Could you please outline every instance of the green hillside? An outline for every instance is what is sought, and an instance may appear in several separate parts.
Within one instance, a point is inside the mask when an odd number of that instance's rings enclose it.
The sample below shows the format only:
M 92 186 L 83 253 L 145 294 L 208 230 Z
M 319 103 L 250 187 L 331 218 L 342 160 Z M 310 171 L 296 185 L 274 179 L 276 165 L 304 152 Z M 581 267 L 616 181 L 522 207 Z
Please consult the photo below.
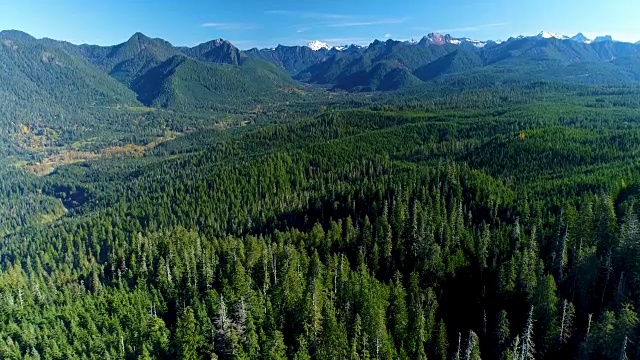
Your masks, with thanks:
M 444 75 L 455 74 L 475 76 L 481 68 L 491 68 L 481 72 L 490 76 L 510 77 L 511 81 L 527 80 L 536 72 L 540 80 L 559 81 L 569 81 L 597 84 L 629 83 L 638 81 L 632 64 L 640 58 L 640 47 L 634 44 L 611 42 L 587 44 L 569 40 L 529 38 L 512 39 L 499 44 L 492 43 L 480 48 L 470 45 L 462 45 L 430 43 L 426 38 L 417 44 L 389 40 L 384 42 L 376 41 L 366 48 L 356 51 L 334 54 L 294 76 L 298 80 L 315 84 L 329 85 L 339 89 L 353 91 L 385 91 L 411 87 L 417 84 L 416 79 L 427 82 Z M 625 60 L 627 65 L 615 65 Z M 392 80 L 380 82 L 385 77 Z
M 13 95 L 19 101 L 32 101 L 35 97 L 36 103 L 51 100 L 50 105 L 57 106 L 64 104 L 65 108 L 72 109 L 76 107 L 91 105 L 103 105 L 132 104 L 136 103 L 134 94 L 125 87 L 106 74 L 93 67 L 87 62 L 80 58 L 72 56 L 61 50 L 43 45 L 32 38 L 24 36 L 15 36 L 11 33 L 1 32 L 0 37 L 0 63 L 2 67 L 0 71 L 2 90 Z
M 420 67 L 414 70 L 413 74 L 421 80 L 424 81 L 428 81 L 442 75 L 469 71 L 482 66 L 482 61 L 479 55 L 475 52 L 463 49 L 458 49 L 426 65 Z
M 424 46 L 408 44 L 391 40 L 384 42 L 376 41 L 363 50 L 335 54 L 324 61 L 310 67 L 296 76 L 296 79 L 316 84 L 333 85 L 338 89 L 363 91 L 390 90 L 411 86 L 417 83 L 416 78 L 410 74 L 421 66 L 429 63 L 455 50 L 455 46 Z
M 221 39 L 217 39 L 199 45 L 192 48 L 183 48 L 181 49 L 185 55 L 204 61 L 218 63 L 225 63 L 235 65 L 240 65 L 244 60 L 245 55 L 232 44 L 229 42 Z
M 56 47 L 49 47 L 24 34 L 3 31 L 0 35 L 0 129 L 0 155 L 14 154 L 22 152 L 27 148 L 36 148 L 53 147 L 68 143 L 100 128 L 130 128 L 129 119 L 125 119 L 116 109 L 132 106 L 140 106 L 135 93 L 107 74 L 94 67 L 82 58 L 72 56 Z
M 156 66 L 170 57 L 181 54 L 180 50 L 174 47 L 167 41 L 160 39 L 152 39 L 140 33 L 136 33 L 126 42 L 118 45 L 106 47 L 87 45 L 78 46 L 75 50 L 77 54 L 87 59 L 88 61 L 109 74 L 118 80 L 128 85 L 137 77 L 143 74 L 151 68 Z
M 150 106 L 158 106 L 182 110 L 206 110 L 256 107 L 254 105 L 283 101 L 291 97 L 291 91 L 297 89 L 297 84 L 287 76 L 284 72 L 273 65 L 259 60 L 248 60 L 239 66 L 224 64 L 216 64 L 203 62 L 181 56 L 171 58 L 135 80 L 131 88 L 138 93 L 140 101 Z
M 284 46 L 280 45 L 273 49 L 263 49 L 259 50 L 255 48 L 242 52 L 247 56 L 251 58 L 258 59 L 270 62 L 283 69 L 293 76 L 318 63 L 328 56 L 329 52 L 325 49 L 315 51 L 305 46 Z

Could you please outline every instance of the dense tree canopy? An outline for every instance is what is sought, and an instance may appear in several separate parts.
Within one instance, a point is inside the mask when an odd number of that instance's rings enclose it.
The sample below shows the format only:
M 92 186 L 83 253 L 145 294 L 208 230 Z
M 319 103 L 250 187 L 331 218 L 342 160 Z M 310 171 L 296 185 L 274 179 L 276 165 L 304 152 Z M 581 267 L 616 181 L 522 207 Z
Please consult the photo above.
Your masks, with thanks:
M 0 357 L 8 359 L 124 358 L 129 359 L 474 359 L 635 358 L 640 354 L 638 321 L 640 264 L 639 165 L 640 122 L 638 88 L 515 82 L 486 87 L 481 76 L 404 92 L 365 96 L 310 93 L 307 99 L 287 103 L 274 98 L 248 113 L 243 103 L 226 113 L 142 108 L 135 98 L 128 105 L 63 109 L 72 118 L 85 119 L 75 128 L 52 110 L 25 128 L 18 126 L 0 133 L 3 145 L 0 178 Z M 32 164 L 46 162 L 54 149 L 93 152 L 127 144 L 141 146 L 136 156 L 96 156 L 52 165 L 51 172 L 32 174 Z M 230 71 L 240 65 L 219 65 L 210 71 Z M 198 73 L 187 64 L 182 80 Z M 41 146 L 20 146 L 26 141 L 42 141 Z

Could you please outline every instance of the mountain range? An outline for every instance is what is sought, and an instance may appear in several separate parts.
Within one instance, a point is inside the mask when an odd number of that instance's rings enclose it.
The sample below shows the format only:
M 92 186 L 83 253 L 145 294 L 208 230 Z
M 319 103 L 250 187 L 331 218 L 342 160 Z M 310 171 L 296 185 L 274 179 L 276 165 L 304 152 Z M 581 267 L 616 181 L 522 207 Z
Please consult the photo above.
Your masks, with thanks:
M 217 39 L 192 47 L 178 47 L 162 39 L 151 38 L 137 32 L 125 43 L 112 46 L 80 45 L 49 39 L 37 39 L 25 33 L 13 30 L 0 32 L 0 93 L 18 104 L 28 104 L 34 93 L 51 104 L 96 105 L 130 104 L 203 111 L 219 108 L 256 105 L 266 101 L 286 101 L 300 94 L 299 88 L 312 84 L 335 90 L 360 91 L 384 91 L 405 89 L 434 81 L 456 81 L 472 77 L 503 81 L 527 79 L 608 84 L 640 82 L 640 45 L 615 41 L 610 37 L 588 38 L 582 34 L 571 37 L 544 32 L 534 36 L 521 36 L 502 41 L 480 41 L 435 33 L 428 34 L 418 41 L 377 40 L 365 47 L 355 45 L 332 47 L 325 43 L 314 42 L 306 46 L 281 46 L 271 49 L 253 49 L 242 51 L 226 40 Z
M 227 41 L 219 39 L 204 43 L 194 47 L 176 47 L 163 39 L 151 38 L 137 32 L 126 42 L 113 46 L 77 45 L 50 39 L 36 39 L 25 33 L 17 31 L 1 31 L 0 36 L 0 92 L 15 100 L 16 107 L 25 106 L 36 94 L 39 99 L 51 99 L 47 104 L 73 104 L 72 108 L 100 105 L 146 105 L 188 110 L 208 110 L 239 105 L 254 106 L 268 98 L 288 97 L 300 85 L 274 64 L 249 57 Z
M 638 66 L 640 47 L 636 44 L 615 41 L 609 36 L 590 39 L 581 33 L 571 37 L 542 31 L 537 36 L 520 36 L 503 41 L 480 41 L 467 38 L 455 38 L 447 34 L 431 33 L 416 41 L 376 40 L 366 47 L 333 47 L 316 41 L 305 47 L 279 47 L 275 49 L 249 50 L 246 55 L 273 62 L 301 82 L 323 85 L 337 90 L 358 91 L 375 91 L 396 90 L 413 86 L 449 75 L 454 76 L 468 74 L 500 74 L 501 78 L 513 76 L 565 81 L 599 83 L 626 83 L 639 81 Z M 291 67 L 292 62 L 279 59 L 306 59 Z M 306 53 L 303 58 L 294 55 L 299 53 Z M 510 68 L 512 72 L 505 72 L 504 68 Z

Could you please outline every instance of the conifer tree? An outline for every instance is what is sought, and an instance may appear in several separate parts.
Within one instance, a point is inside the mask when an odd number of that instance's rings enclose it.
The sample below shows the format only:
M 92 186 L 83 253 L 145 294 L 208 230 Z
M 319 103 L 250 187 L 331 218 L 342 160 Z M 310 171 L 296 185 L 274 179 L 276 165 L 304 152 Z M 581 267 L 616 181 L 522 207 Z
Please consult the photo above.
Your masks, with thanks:
M 566 299 L 563 301 L 561 317 L 560 326 L 559 347 L 563 344 L 568 342 L 572 334 L 573 328 L 573 320 L 575 311 L 572 303 L 568 302 Z
M 507 349 L 509 345 L 510 333 L 510 326 L 507 313 L 505 310 L 501 310 L 498 314 L 497 322 L 497 326 L 495 332 L 495 337 L 497 341 L 497 353 L 503 356 Z
M 396 271 L 395 280 L 392 289 L 389 312 L 390 312 L 390 327 L 391 331 L 394 336 L 396 346 L 398 349 L 406 345 L 407 327 L 409 321 L 406 306 L 406 292 L 402 284 L 402 277 L 400 273 Z
M 470 330 L 468 338 L 466 350 L 464 360 L 481 360 L 480 354 L 479 341 L 478 336 L 471 330 Z
M 263 359 L 274 360 L 286 360 L 286 347 L 284 343 L 284 338 L 282 332 L 275 330 L 269 337 L 266 344 Z
M 448 357 L 448 347 L 447 332 L 445 322 L 441 319 L 438 326 L 436 335 L 434 338 L 432 349 L 433 349 L 434 359 L 439 360 L 446 360 Z
M 176 347 L 177 357 L 182 360 L 194 360 L 199 359 L 198 350 L 200 342 L 197 326 L 194 313 L 191 307 L 186 307 L 182 312 L 182 313 L 178 320 L 176 332 Z
M 520 349 L 519 360 L 534 360 L 535 349 L 533 339 L 534 317 L 534 307 L 532 306 L 530 310 L 527 322 L 522 337 L 522 343 Z

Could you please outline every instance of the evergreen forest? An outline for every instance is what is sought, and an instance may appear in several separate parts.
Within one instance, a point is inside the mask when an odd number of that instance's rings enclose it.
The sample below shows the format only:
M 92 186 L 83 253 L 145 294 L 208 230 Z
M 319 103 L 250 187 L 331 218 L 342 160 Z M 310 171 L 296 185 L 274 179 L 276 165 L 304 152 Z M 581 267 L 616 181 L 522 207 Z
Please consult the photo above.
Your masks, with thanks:
M 119 66 L 109 57 L 121 50 L 54 44 L 4 33 L 0 51 L 0 125 L 0 359 L 273 359 L 428 360 L 639 359 L 640 348 L 640 86 L 627 82 L 576 83 L 559 77 L 537 78 L 535 68 L 487 69 L 435 77 L 433 81 L 387 92 L 340 92 L 297 82 L 274 65 L 234 51 L 228 62 L 208 48 L 160 52 L 158 39 L 144 49 L 156 51 L 142 61 Z M 150 70 L 141 70 L 151 59 L 159 60 Z

